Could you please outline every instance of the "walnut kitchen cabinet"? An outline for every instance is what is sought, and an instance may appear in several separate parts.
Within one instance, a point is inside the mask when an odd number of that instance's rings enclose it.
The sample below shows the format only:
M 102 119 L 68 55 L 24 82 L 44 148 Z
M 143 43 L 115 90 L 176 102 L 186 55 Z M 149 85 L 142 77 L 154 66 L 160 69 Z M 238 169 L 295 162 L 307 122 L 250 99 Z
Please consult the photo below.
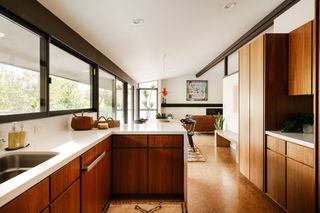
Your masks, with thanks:
M 147 135 L 117 135 L 113 137 L 113 144 L 112 167 L 112 193 L 115 195 L 124 195 L 143 194 L 147 194 L 147 160 L 148 156 L 147 143 Z
M 314 158 L 313 149 L 279 139 L 275 137 L 267 136 L 267 158 L 267 171 L 266 176 L 267 182 L 266 193 L 283 208 L 291 213 L 310 212 L 315 212 L 315 197 L 314 199 L 315 191 L 314 164 Z
M 266 170 L 266 193 L 275 201 L 284 208 L 286 208 L 286 158 L 285 154 L 286 146 L 286 142 L 280 139 L 275 138 L 267 135 L 267 140 L 266 165 L 267 169 Z
M 183 159 L 183 136 L 168 136 L 155 135 L 151 136 L 148 136 L 149 145 L 148 148 L 148 194 L 155 194 L 160 195 L 162 194 L 183 196 L 183 168 L 184 164 Z
M 296 29 L 289 33 L 289 42 L 288 51 L 289 55 L 288 62 L 289 79 L 288 88 L 289 95 L 309 95 L 313 94 L 312 83 L 313 85 L 313 71 L 314 67 L 313 62 L 313 20 Z
M 266 191 L 266 181 L 265 177 L 266 169 L 266 164 L 265 130 L 278 130 L 282 128 L 284 121 L 294 114 L 302 112 L 309 113 L 313 113 L 313 100 L 312 96 L 288 96 L 288 34 L 265 34 L 257 38 L 240 49 L 239 60 L 239 143 L 239 154 L 240 172 L 262 191 Z
M 47 178 L 42 181 L 30 189 L 26 191 L 10 202 L 4 206 L 0 208 L 0 213 L 26 212 L 31 213 L 38 213 L 45 209 L 48 205 L 50 201 L 49 200 L 49 178 Z
M 108 200 L 110 195 L 111 173 L 111 138 L 109 137 L 103 141 L 92 148 L 81 156 L 81 166 L 82 170 L 81 175 L 81 208 L 82 212 L 102 212 L 102 211 Z

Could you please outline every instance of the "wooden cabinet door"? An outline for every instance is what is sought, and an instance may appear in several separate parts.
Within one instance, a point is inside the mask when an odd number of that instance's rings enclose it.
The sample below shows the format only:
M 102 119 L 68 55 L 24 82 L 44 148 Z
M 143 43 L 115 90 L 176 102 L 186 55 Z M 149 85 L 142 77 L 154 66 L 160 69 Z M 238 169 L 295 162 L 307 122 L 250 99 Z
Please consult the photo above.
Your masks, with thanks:
M 268 149 L 267 152 L 267 163 L 266 161 L 267 170 L 266 168 L 267 173 L 266 188 L 266 192 L 270 197 L 284 208 L 286 208 L 286 157 Z
M 250 181 L 256 185 L 259 189 L 263 190 L 263 167 L 264 145 L 264 48 L 264 37 L 261 36 L 250 44 L 250 122 L 250 160 Z
M 313 23 L 312 21 L 308 23 L 289 33 L 289 49 L 288 54 L 289 52 L 288 65 L 288 76 L 289 80 L 288 85 L 289 95 L 307 95 L 312 94 L 312 39 Z
M 149 194 L 179 194 L 179 195 L 183 194 L 183 182 L 184 184 L 183 175 L 183 150 L 174 148 L 152 148 L 154 149 L 149 149 L 148 154 L 149 161 L 148 168 L 148 186 Z
M 110 178 L 110 160 L 111 152 L 109 143 L 111 143 L 110 138 L 108 138 L 85 153 L 81 156 L 82 162 L 82 168 L 83 170 L 81 176 L 82 179 L 81 184 L 81 208 L 82 212 L 101 212 L 108 200 L 110 193 L 110 180 L 107 179 Z M 84 168 L 91 165 L 95 165 L 89 170 L 84 170 Z
M 79 179 L 75 182 L 64 192 L 50 205 L 50 212 L 53 213 L 59 213 L 63 212 L 74 213 L 80 213 L 80 179 Z
M 239 108 L 239 145 L 240 151 L 239 156 L 240 172 L 248 178 L 249 178 L 249 136 L 250 132 L 249 119 L 250 105 L 249 107 L 250 85 L 250 46 L 248 45 L 240 49 L 239 54 L 239 103 L 240 101 Z
M 315 212 L 314 207 L 315 203 L 314 192 L 315 194 L 314 172 L 313 168 L 310 167 L 289 158 L 287 158 L 287 208 L 288 212 L 292 213 L 311 212 L 309 213 Z
M 112 149 L 113 154 L 112 161 L 112 194 L 124 194 L 128 195 L 133 194 L 147 194 L 147 148 L 121 148 L 119 149 Z
M 4 206 L 0 208 L 0 213 L 6 213 L 23 212 L 34 213 L 38 213 L 45 209 L 46 207 L 49 203 L 49 178 L 47 178 L 42 181 L 13 200 Z

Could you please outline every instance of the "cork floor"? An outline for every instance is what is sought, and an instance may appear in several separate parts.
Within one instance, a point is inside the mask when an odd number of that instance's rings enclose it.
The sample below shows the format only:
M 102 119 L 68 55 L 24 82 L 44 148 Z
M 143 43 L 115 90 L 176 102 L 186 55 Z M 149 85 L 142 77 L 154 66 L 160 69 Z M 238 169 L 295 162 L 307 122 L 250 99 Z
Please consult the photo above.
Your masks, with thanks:
M 204 156 L 207 160 L 206 162 L 194 162 L 188 163 L 188 213 L 232 213 L 236 212 L 241 213 L 259 213 L 284 212 L 271 201 L 261 192 L 257 189 L 240 173 L 237 165 L 232 157 L 230 148 L 216 147 L 214 145 L 214 136 L 202 134 L 194 136 L 194 141 L 201 151 Z

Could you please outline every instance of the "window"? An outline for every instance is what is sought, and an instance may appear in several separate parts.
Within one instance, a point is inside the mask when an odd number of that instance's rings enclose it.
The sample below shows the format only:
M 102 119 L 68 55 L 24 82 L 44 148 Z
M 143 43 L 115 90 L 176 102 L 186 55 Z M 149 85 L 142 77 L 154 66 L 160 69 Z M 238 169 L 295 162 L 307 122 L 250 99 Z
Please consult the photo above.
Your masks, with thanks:
M 117 101 L 116 108 L 116 119 L 117 119 L 123 122 L 124 120 L 124 83 L 121 81 L 117 79 L 116 82 L 116 103 Z
M 128 97 L 127 95 L 128 102 L 127 100 L 128 108 L 128 120 L 130 123 L 133 119 L 133 93 L 134 87 L 132 87 L 132 86 L 128 84 Z
M 115 76 L 111 75 L 105 71 L 101 69 L 99 71 L 99 116 L 111 117 L 115 117 L 114 114 L 114 96 L 115 80 Z
M 67 52 L 52 44 L 50 44 L 50 55 L 49 53 L 50 61 L 50 75 L 51 81 L 49 89 L 49 110 L 52 111 L 70 110 L 79 109 L 87 109 L 92 108 L 91 91 L 91 72 L 92 66 Z
M 19 114 L 34 113 L 42 111 L 40 104 L 40 81 L 41 77 L 40 66 L 40 43 L 41 37 L 10 20 L 0 15 L 0 93 L 0 115 L 10 115 Z
M 157 81 L 152 81 L 150 82 L 140 83 L 139 86 L 139 118 L 150 119 L 155 119 L 158 109 L 157 110 L 158 100 L 158 96 Z

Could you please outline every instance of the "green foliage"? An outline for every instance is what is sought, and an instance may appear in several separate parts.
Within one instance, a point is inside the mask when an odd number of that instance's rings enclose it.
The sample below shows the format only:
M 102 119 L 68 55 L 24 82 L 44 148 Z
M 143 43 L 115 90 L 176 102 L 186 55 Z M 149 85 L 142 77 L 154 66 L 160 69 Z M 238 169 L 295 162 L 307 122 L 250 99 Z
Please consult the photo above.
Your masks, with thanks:
M 223 125 L 225 120 L 222 115 L 218 114 L 219 115 L 216 115 L 215 123 L 214 125 L 216 130 L 221 130 L 223 129 Z
M 307 124 L 309 125 L 313 125 L 314 121 L 313 114 L 301 113 L 294 117 L 294 118 L 284 122 L 283 126 L 281 130 L 281 132 L 303 132 L 303 125 Z

